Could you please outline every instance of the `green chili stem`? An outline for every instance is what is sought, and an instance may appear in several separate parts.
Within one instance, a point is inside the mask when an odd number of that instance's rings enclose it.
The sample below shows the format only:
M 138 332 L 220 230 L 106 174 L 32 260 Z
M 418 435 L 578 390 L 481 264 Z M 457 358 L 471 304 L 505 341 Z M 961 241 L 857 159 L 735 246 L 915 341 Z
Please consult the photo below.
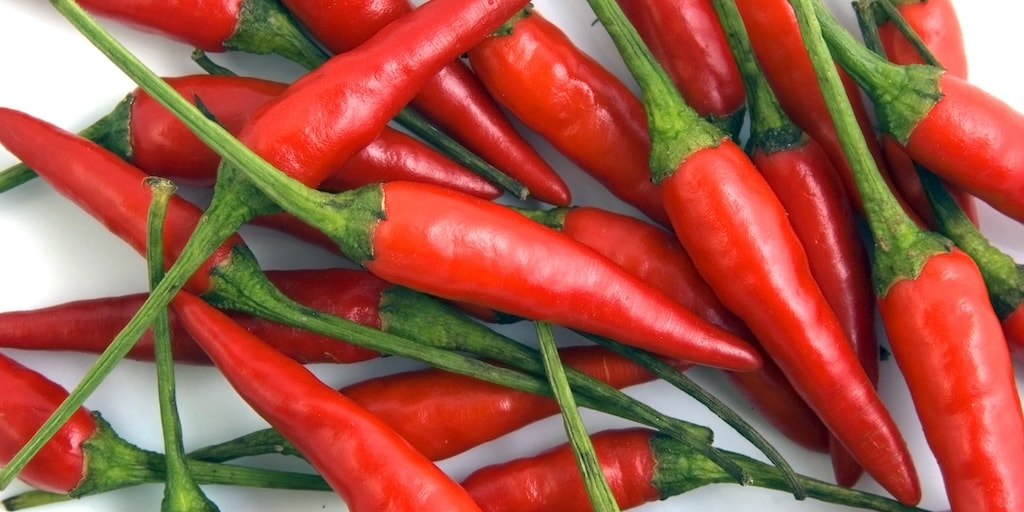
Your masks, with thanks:
M 763 74 L 755 56 L 752 45 L 738 9 L 732 0 L 714 0 L 713 5 L 726 35 L 744 84 L 751 121 L 748 151 L 760 149 L 768 153 L 795 146 L 804 140 L 804 132 L 786 115 L 766 78 Z
M 796 14 L 799 26 L 835 127 L 843 151 L 853 171 L 856 184 L 864 200 L 865 215 L 876 246 L 872 276 L 877 296 L 884 296 L 892 285 L 902 279 L 915 278 L 931 255 L 948 251 L 948 241 L 918 227 L 900 206 L 895 197 L 881 176 L 854 117 L 853 111 L 836 71 L 829 48 L 836 52 L 835 56 L 845 55 L 844 63 L 859 67 L 859 72 L 874 73 L 878 70 L 884 75 L 889 70 L 900 72 L 900 68 L 890 64 L 856 42 L 834 18 L 820 0 L 790 0 Z M 829 39 L 827 48 L 825 37 Z
M 657 62 L 615 0 L 587 0 L 591 7 L 608 32 L 632 75 L 639 85 L 647 117 L 652 146 L 650 160 L 652 179 L 659 182 L 671 175 L 690 155 L 702 149 L 717 146 L 727 135 L 704 119 L 686 103 L 665 71 Z
M 933 66 L 942 67 L 942 64 L 938 61 L 936 57 L 894 4 L 888 0 L 867 0 L 868 6 L 877 6 L 885 13 L 887 17 L 914 48 L 926 63 Z M 877 22 L 873 31 L 877 34 Z M 861 2 L 854 2 L 855 5 Z
M 616 512 L 620 510 L 598 460 L 585 425 L 580 415 L 565 373 L 565 369 L 560 359 L 551 326 L 546 322 L 536 321 L 535 326 L 544 365 L 554 396 L 561 412 L 564 427 L 593 510 L 600 512 Z
M 191 59 L 208 74 L 218 76 L 238 76 L 235 72 L 226 67 L 220 65 L 213 61 L 205 51 L 197 48 L 191 54 Z
M 168 310 L 164 307 L 158 314 L 153 325 L 155 367 L 156 365 L 158 399 L 166 460 L 166 480 L 164 496 L 161 506 L 162 511 L 215 511 L 219 508 L 204 494 L 192 477 L 185 459 L 182 437 L 182 431 L 176 401 L 175 369 L 171 343 L 171 330 Z M 152 198 L 147 220 L 147 268 L 150 287 L 155 287 L 162 278 L 164 273 L 163 226 L 169 202 L 178 188 L 169 180 L 152 176 L 145 181 L 152 191 Z
M 789 489 L 797 500 L 805 499 L 807 494 L 800 481 L 799 476 L 788 462 L 776 448 L 734 410 L 694 381 L 658 357 L 646 351 L 627 346 L 609 339 L 584 333 L 585 337 L 633 361 L 701 403 L 759 450 L 774 464 L 789 483 Z

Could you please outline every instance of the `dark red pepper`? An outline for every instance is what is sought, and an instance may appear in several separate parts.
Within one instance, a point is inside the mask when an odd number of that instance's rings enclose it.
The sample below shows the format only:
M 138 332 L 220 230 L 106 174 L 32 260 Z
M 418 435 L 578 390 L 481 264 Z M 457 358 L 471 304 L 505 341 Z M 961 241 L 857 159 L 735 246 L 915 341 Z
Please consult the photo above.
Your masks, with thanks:
M 650 181 L 647 166 L 650 150 L 642 104 L 623 82 L 602 65 L 576 47 L 566 34 L 529 6 L 493 34 L 467 53 L 475 71 L 492 95 L 526 125 L 540 134 L 558 150 L 621 199 L 654 220 L 667 225 L 668 220 L 655 185 Z
M 222 313 L 195 296 L 183 292 L 174 299 L 173 306 L 189 330 L 241 397 L 299 450 L 354 511 L 407 510 L 479 510 L 463 489 L 378 418 L 326 385 L 299 363 L 283 355 L 248 332 Z
M 410 105 L 464 144 L 469 149 L 525 185 L 536 199 L 558 205 L 568 205 L 571 201 L 571 192 L 559 176 L 518 132 L 465 64 L 453 58 L 432 78 L 426 81 Z M 409 0 L 353 0 L 324 2 L 316 0 L 284 0 L 284 4 L 326 48 L 335 53 L 344 53 L 360 45 L 387 25 L 414 10 Z M 439 27 L 453 22 L 441 20 Z
M 700 114 L 737 141 L 744 120 L 745 106 L 745 93 L 739 71 L 730 51 L 728 41 L 709 0 L 616 0 L 635 27 L 654 56 L 672 79 L 684 99 Z

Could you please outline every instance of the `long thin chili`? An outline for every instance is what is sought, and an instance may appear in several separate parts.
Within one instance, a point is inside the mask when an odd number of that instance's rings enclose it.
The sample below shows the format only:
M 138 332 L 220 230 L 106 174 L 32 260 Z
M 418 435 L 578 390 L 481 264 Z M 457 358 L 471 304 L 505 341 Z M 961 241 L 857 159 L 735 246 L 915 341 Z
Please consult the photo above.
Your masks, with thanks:
M 741 149 L 687 107 L 663 72 L 654 67 L 637 34 L 625 22 L 622 13 L 611 0 L 591 0 L 591 5 L 607 28 L 643 91 L 652 136 L 652 178 L 658 181 L 677 237 L 723 303 L 746 323 L 797 390 L 835 436 L 841 440 L 867 472 L 902 502 L 913 503 L 920 499 L 920 488 L 909 452 L 898 428 L 870 382 L 839 322 L 811 274 L 806 255 L 781 203 Z M 862 411 L 851 417 L 849 410 Z

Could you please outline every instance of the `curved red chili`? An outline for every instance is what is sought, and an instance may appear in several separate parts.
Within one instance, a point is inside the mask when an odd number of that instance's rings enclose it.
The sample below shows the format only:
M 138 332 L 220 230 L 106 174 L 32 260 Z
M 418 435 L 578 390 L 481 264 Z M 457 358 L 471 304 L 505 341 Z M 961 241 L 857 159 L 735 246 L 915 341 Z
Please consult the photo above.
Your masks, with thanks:
M 687 103 L 723 131 L 738 140 L 738 133 L 743 123 L 745 110 L 745 93 L 739 71 L 730 51 L 727 39 L 709 0 L 616 0 L 637 30 L 652 53 L 671 78 Z
M 563 232 L 572 238 L 596 250 L 638 277 L 653 285 L 673 299 L 709 322 L 734 334 L 757 347 L 757 341 L 744 323 L 723 305 L 707 282 L 700 276 L 692 261 L 673 234 L 636 218 L 592 207 L 575 207 L 538 212 L 524 211 L 526 215 Z M 811 450 L 826 451 L 828 442 L 826 428 L 790 384 L 787 378 L 774 362 L 765 357 L 761 369 L 743 372 L 725 372 L 728 378 L 743 396 L 771 424 L 790 439 Z
M 681 494 L 711 484 L 730 482 L 727 475 L 685 446 L 654 431 L 640 428 L 598 431 L 591 438 L 599 461 L 619 506 L 628 509 Z M 554 510 L 592 510 L 570 448 L 564 444 L 538 454 L 480 468 L 463 480 L 462 485 L 486 512 L 538 512 Z M 805 487 L 809 497 L 825 502 L 884 511 L 904 511 L 917 510 L 876 495 L 837 487 L 822 481 L 800 476 L 800 481 Z M 789 491 L 788 483 L 776 468 L 736 453 L 725 452 L 728 457 L 741 465 L 754 476 L 752 485 L 763 488 Z
M 913 503 L 920 499 L 920 489 L 912 461 L 902 435 L 870 382 L 837 318 L 811 274 L 807 256 L 780 201 L 741 148 L 689 109 L 662 72 L 650 64 L 635 33 L 619 29 L 627 22 L 612 0 L 589 0 L 600 20 L 616 28 L 609 32 L 641 87 L 651 120 L 653 152 L 652 177 L 661 186 L 663 201 L 677 237 L 706 281 L 712 286 L 721 301 L 744 321 L 797 390 L 835 436 L 841 440 L 867 472 L 902 502 Z M 684 132 L 674 129 L 681 125 L 692 127 Z M 850 410 L 862 411 L 850 416 Z
M 332 234 L 347 255 L 383 279 L 450 300 L 473 303 L 522 317 L 547 321 L 599 335 L 657 353 L 695 363 L 741 370 L 753 370 L 761 365 L 760 357 L 747 343 L 712 325 L 594 251 L 568 237 L 524 217 L 501 205 L 430 185 L 407 182 L 390 182 L 360 189 L 347 208 L 376 212 L 360 225 L 342 226 L 342 232 Z
M 193 335 L 241 397 L 299 450 L 354 511 L 407 510 L 479 510 L 464 490 L 379 419 L 326 385 L 299 363 L 283 355 L 195 296 L 183 293 L 174 298 L 173 306 Z
M 874 304 L 869 263 L 854 213 L 839 177 L 824 150 L 786 115 L 757 63 L 739 11 L 734 4 L 719 0 L 713 0 L 722 24 L 726 30 L 746 88 L 751 122 L 747 151 L 752 161 L 784 206 L 794 230 L 806 253 L 811 273 L 842 326 L 871 384 L 878 387 L 878 345 L 875 333 Z M 854 485 L 863 472 L 851 455 L 834 436 L 830 436 L 830 451 L 837 482 L 848 487 Z
M 410 104 L 474 152 L 526 186 L 537 199 L 556 205 L 568 205 L 571 201 L 571 192 L 556 172 L 516 130 L 478 80 L 465 64 L 454 58 L 431 79 L 427 80 Z M 326 48 L 335 53 L 347 52 L 369 39 L 385 26 L 413 10 L 413 5 L 407 0 L 355 0 L 326 2 L 306 0 L 284 0 L 284 4 Z M 439 26 L 453 23 L 447 20 L 439 22 Z
M 531 8 L 527 8 L 467 53 L 477 75 L 495 98 L 527 126 L 539 133 L 559 151 L 621 199 L 637 208 L 653 220 L 668 224 L 656 186 L 650 181 L 647 166 L 650 148 L 642 104 L 620 79 L 595 60 L 584 53 L 555 25 Z
M 149 174 L 168 178 L 180 184 L 196 186 L 212 186 L 221 159 L 175 116 L 142 90 L 135 89 L 112 112 L 81 132 L 83 136 L 99 143 Z M 375 140 L 356 153 L 320 185 L 321 190 L 335 191 L 351 189 L 368 183 L 398 179 L 429 182 L 452 187 L 484 198 L 496 198 L 502 193 L 499 188 L 418 140 L 390 127 L 386 127 Z M 282 93 L 288 84 L 249 77 L 206 75 L 189 75 L 164 79 L 185 98 L 196 99 L 231 133 L 238 133 L 254 110 Z M 31 170 L 22 164 L 2 171 L 0 189 L 24 182 Z
M 852 205 L 859 212 L 863 212 L 863 204 L 851 170 L 840 145 L 822 95 L 815 85 L 816 81 L 812 66 L 807 57 L 803 40 L 800 36 L 792 9 L 787 1 L 737 0 L 736 4 L 739 8 L 761 68 L 783 108 L 796 124 L 818 142 L 829 156 L 835 168 L 839 172 Z M 855 109 L 855 113 L 864 133 L 873 134 L 875 130 L 863 104 L 859 101 L 860 93 L 852 81 L 844 78 L 848 95 Z M 884 174 L 884 158 L 878 146 L 873 144 L 868 146 Z
M 265 0 L 80 0 L 80 5 L 91 13 L 115 20 L 143 31 L 161 35 L 207 51 L 217 52 L 236 50 L 260 54 L 275 53 L 300 63 L 310 65 L 323 60 L 323 52 L 303 34 L 302 30 L 278 1 Z

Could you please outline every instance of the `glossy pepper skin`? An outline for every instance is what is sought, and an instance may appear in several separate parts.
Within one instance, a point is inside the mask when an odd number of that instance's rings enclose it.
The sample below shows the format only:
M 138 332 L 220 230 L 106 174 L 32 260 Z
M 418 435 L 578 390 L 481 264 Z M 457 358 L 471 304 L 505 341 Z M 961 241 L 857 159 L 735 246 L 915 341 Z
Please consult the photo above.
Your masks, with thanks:
M 754 346 L 758 346 L 758 342 L 745 324 L 722 304 L 706 281 L 701 277 L 689 256 L 672 233 L 636 218 L 592 207 L 582 206 L 527 214 L 596 250 L 638 277 L 651 284 L 673 299 L 709 322 L 734 334 Z M 826 451 L 828 443 L 826 428 L 790 384 L 786 376 L 770 358 L 764 357 L 761 369 L 742 372 L 725 372 L 727 377 L 741 394 L 768 422 L 794 442 L 814 451 Z
M 771 84 L 783 108 L 796 124 L 818 142 L 828 154 L 835 168 L 839 172 L 851 203 L 858 212 L 863 212 L 863 204 L 853 179 L 853 175 L 841 147 L 822 95 L 816 86 L 815 75 L 796 24 L 796 19 L 788 0 L 737 0 L 736 4 L 739 8 L 759 63 L 765 76 Z M 874 133 L 871 123 L 854 83 L 844 78 L 848 94 L 864 133 Z M 884 163 L 884 158 L 877 144 L 868 144 L 877 163 Z
M 688 158 L 672 176 L 662 182 L 666 205 L 681 243 L 686 248 L 700 272 L 726 306 L 742 318 L 793 385 L 830 430 L 850 450 L 861 466 L 903 501 L 915 502 L 920 493 L 910 456 L 901 434 L 875 391 L 838 320 L 811 274 L 806 254 L 789 221 L 785 210 L 767 183 L 739 147 L 726 140 L 720 146 L 699 151 Z M 851 417 L 849 410 L 862 411 Z
M 409 182 L 391 182 L 364 188 L 349 207 L 381 211 L 371 214 L 368 224 L 336 236 L 336 242 L 358 243 L 369 250 L 363 255 L 354 250 L 343 250 L 370 271 L 388 281 L 449 300 L 472 303 L 525 318 L 543 320 L 603 336 L 666 356 L 695 363 L 741 370 L 754 370 L 762 364 L 759 355 L 745 342 L 703 320 L 598 253 L 564 235 L 520 215 L 507 207 L 438 187 Z
M 204 143 L 175 116 L 141 89 L 135 89 L 109 114 L 81 133 L 116 153 L 149 174 L 168 178 L 180 184 L 195 186 L 212 186 L 221 158 Z M 369 183 L 394 179 L 406 179 L 447 185 L 485 198 L 496 198 L 502 191 L 417 139 L 386 126 L 378 137 L 337 168 L 320 186 L 321 190 L 334 191 L 345 190 Z M 288 87 L 285 83 L 249 77 L 214 75 L 184 75 L 164 79 L 185 98 L 201 101 L 202 105 L 230 133 L 237 134 L 255 110 L 281 94 Z
M 0 461 L 6 464 L 60 404 L 67 394 L 64 388 L 0 352 L 0 385 L 4 391 L 0 396 L 0 433 Z M 82 445 L 95 434 L 97 427 L 94 418 L 87 410 L 81 407 L 32 460 L 18 476 L 21 480 L 37 489 L 66 494 L 76 488 L 85 477 L 86 463 Z
M 739 71 L 730 51 L 728 41 L 709 0 L 617 0 L 621 8 L 636 28 L 652 53 L 671 78 L 685 100 L 699 113 L 725 132 L 736 138 L 743 121 L 745 95 Z
M 895 5 L 898 11 L 931 52 L 933 57 L 949 72 L 963 79 L 967 79 L 968 66 L 962 31 L 954 6 L 950 0 L 903 1 Z M 893 181 L 900 193 L 929 226 L 936 226 L 936 220 L 930 207 L 913 162 L 895 140 L 888 136 L 882 136 L 882 148 L 892 175 Z M 925 59 L 901 33 L 892 21 L 887 21 L 878 26 L 878 37 L 888 59 L 897 64 L 925 63 Z M 978 222 L 976 203 L 971 196 L 955 188 L 953 192 L 961 207 L 977 226 Z
M 174 300 L 173 307 L 190 327 L 190 331 L 241 397 L 297 448 L 354 511 L 407 510 L 479 510 L 464 490 L 379 419 L 326 385 L 299 363 L 277 352 L 214 308 L 195 296 L 180 293 Z
M 0 142 L 23 162 L 35 170 L 62 195 L 67 197 L 140 253 L 144 253 L 146 236 L 145 215 L 151 201 L 151 191 L 141 183 L 146 174 L 95 143 L 41 120 L 17 111 L 0 108 Z M 166 261 L 173 262 L 195 227 L 201 214 L 200 208 L 176 196 L 171 198 L 164 226 L 164 246 L 168 255 Z M 214 269 L 230 263 L 233 249 L 245 245 L 240 236 L 234 235 L 218 247 L 189 280 L 187 286 L 195 293 L 204 293 L 213 288 Z M 100 181 L 104 186 L 95 186 Z
M 615 195 L 657 222 L 668 224 L 656 187 L 650 180 L 647 165 L 650 147 L 642 104 L 621 80 L 595 60 L 580 51 L 562 30 L 531 8 L 527 8 L 467 53 L 477 75 L 493 96 L 527 126 L 540 134 L 558 150 Z
M 79 4 L 92 13 L 117 20 L 144 31 L 164 34 L 207 51 L 226 51 L 224 44 L 235 33 L 244 0 L 177 0 L 171 1 L 149 0 L 81 0 Z
M 100 353 L 137 311 L 146 298 L 146 293 L 70 302 L 36 310 L 0 313 L 0 346 L 28 350 L 65 350 Z M 382 329 L 379 311 L 383 293 L 391 285 L 365 272 L 349 269 L 267 271 L 268 278 L 289 297 L 310 307 L 378 329 Z M 241 313 L 227 313 L 240 325 L 294 359 L 303 363 L 352 363 L 377 357 L 378 353 L 328 337 Z M 212 363 L 171 312 L 173 353 L 176 362 L 207 365 Z M 154 361 L 152 333 L 148 331 L 133 347 L 127 357 L 145 361 Z
M 974 262 L 958 248 L 931 257 L 918 276 L 897 281 L 879 300 L 879 307 L 894 356 L 907 382 L 929 446 L 938 460 L 953 511 L 1018 510 L 1024 507 L 1024 488 L 1019 485 L 1019 477 L 1024 468 L 1024 422 L 1012 367 L 1000 324 L 989 304 L 985 286 Z M 950 378 L 935 378 L 945 374 Z
M 428 368 L 379 376 L 344 387 L 339 391 L 385 422 L 429 459 L 437 461 L 451 457 L 542 419 L 558 414 L 558 404 L 549 397 L 517 390 L 434 368 Z M 625 358 L 600 347 L 587 345 L 560 348 L 559 355 L 564 364 L 616 388 L 621 388 L 654 380 L 653 374 Z M 223 462 L 229 457 L 264 454 L 269 451 L 296 454 L 274 430 L 263 430 L 217 445 L 192 452 L 190 456 L 201 460 Z M 245 450 L 237 448 L 243 445 L 250 447 Z
M 517 131 L 467 66 L 453 57 L 434 77 L 426 81 L 410 104 L 468 148 L 525 185 L 537 199 L 556 205 L 568 205 L 571 200 L 571 191 L 558 175 Z M 385 26 L 414 10 L 409 0 L 349 0 L 325 2 L 318 0 L 284 0 L 284 4 L 327 49 L 336 54 L 347 52 L 369 39 Z M 445 26 L 453 21 L 438 21 L 438 26 Z

